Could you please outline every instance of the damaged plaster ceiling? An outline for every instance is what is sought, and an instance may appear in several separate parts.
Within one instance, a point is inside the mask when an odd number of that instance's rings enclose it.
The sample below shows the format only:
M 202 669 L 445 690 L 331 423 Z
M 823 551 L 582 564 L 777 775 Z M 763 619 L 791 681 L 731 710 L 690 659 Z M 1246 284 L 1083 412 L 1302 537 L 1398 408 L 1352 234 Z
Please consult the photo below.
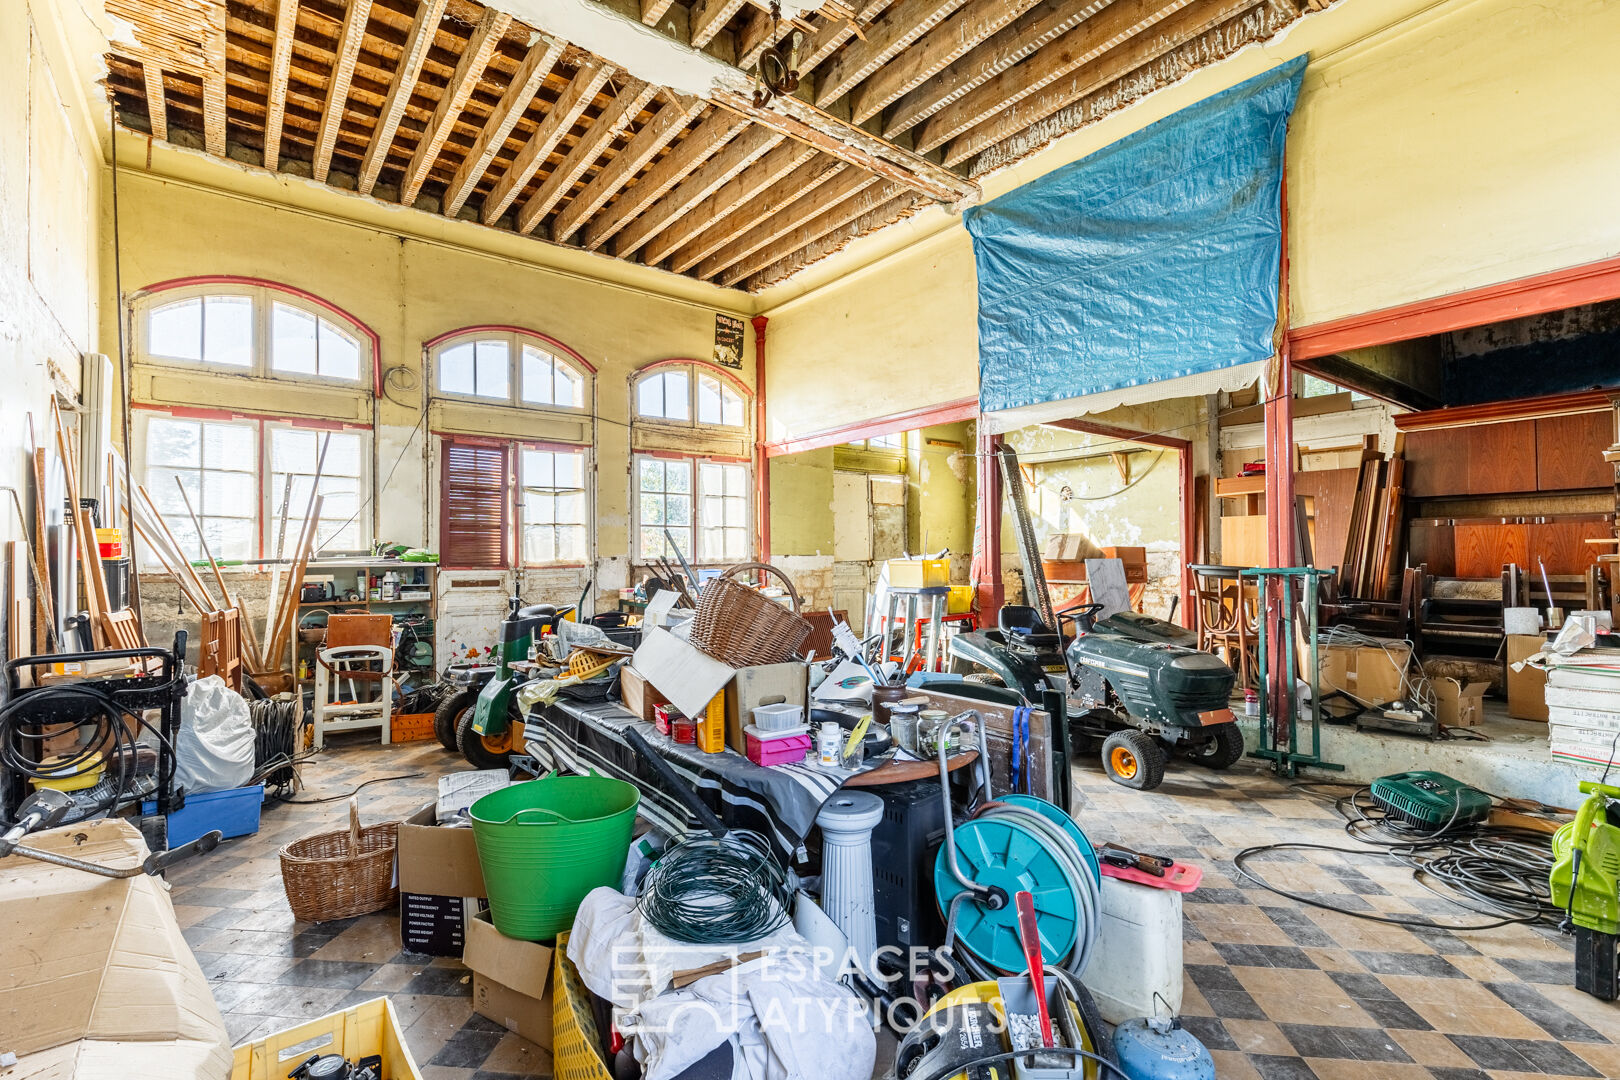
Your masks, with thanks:
M 773 19 L 768 0 L 333 0 L 103 0 L 117 30 L 107 62 L 120 121 L 163 140 L 398 203 L 747 290 L 762 289 L 933 202 L 959 206 L 976 200 L 979 177 L 1243 47 L 1272 37 L 1322 0 L 787 0 Z M 762 53 L 801 34 L 798 94 L 755 105 L 754 71 Z

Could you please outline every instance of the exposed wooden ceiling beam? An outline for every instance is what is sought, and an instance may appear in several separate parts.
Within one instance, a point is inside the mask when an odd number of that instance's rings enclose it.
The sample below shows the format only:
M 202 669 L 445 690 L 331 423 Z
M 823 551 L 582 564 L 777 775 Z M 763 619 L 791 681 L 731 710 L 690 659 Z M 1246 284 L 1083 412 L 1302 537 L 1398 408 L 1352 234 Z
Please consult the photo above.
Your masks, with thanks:
M 1027 62 L 1005 70 L 936 113 L 915 130 L 914 146 L 922 153 L 935 148 L 990 118 L 1024 115 L 1012 109 L 1016 103 L 1096 59 L 1109 49 L 1187 6 L 1192 0 L 1118 0 L 1040 50 Z
M 712 279 L 732 265 L 780 237 L 798 222 L 787 214 L 790 208 L 808 200 L 814 192 L 825 200 L 836 200 L 848 197 L 877 181 L 871 175 L 823 154 L 802 166 L 739 209 L 729 220 L 720 223 L 674 253 L 670 266 L 678 272 L 685 272 L 694 266 L 693 256 L 698 249 L 708 248 L 711 252 L 696 262 L 696 276 Z M 727 237 L 718 247 L 712 242 L 721 233 Z
M 1019 101 L 1015 107 L 993 117 L 954 140 L 945 149 L 945 159 L 952 164 L 965 161 L 985 149 L 1047 117 L 1058 110 L 1255 5 L 1256 0 L 1206 0 L 1193 6 L 1184 6 L 1150 28 L 1119 40 L 1099 58 Z
M 512 21 L 506 13 L 486 8 L 471 36 L 418 142 L 402 178 L 400 201 L 407 206 L 414 203 L 444 144 L 472 93 L 488 66 L 489 58 Z
M 643 166 L 675 139 L 706 106 L 701 100 L 690 98 L 676 98 L 665 95 L 666 99 L 657 113 L 595 177 L 559 211 L 552 225 L 552 240 L 563 242 L 589 220 L 640 171 Z
M 1190 71 L 1221 60 L 1249 44 L 1267 41 L 1302 15 L 1294 0 L 1263 0 L 1259 4 L 1135 69 L 981 153 L 975 162 L 975 172 L 995 168 L 1028 155 L 1039 146 L 1124 107 L 1186 76 Z
M 209 153 L 222 156 L 226 153 L 227 131 L 227 75 L 226 66 L 227 36 L 225 3 L 209 6 L 206 15 L 202 77 L 203 122 L 205 147 Z
M 162 72 L 156 61 L 148 59 L 142 63 L 145 94 L 150 130 L 153 137 L 166 142 L 168 138 L 167 123 L 167 112 Z
M 564 42 L 543 37 L 531 46 L 476 140 L 459 165 L 446 189 L 442 202 L 442 213 L 455 217 L 471 194 L 517 122 L 522 116 L 566 47 Z
M 891 224 L 914 213 L 923 200 L 913 192 L 901 190 L 900 194 L 857 218 L 827 233 L 813 243 L 801 248 L 760 271 L 746 283 L 749 291 L 756 291 L 782 280 L 846 246 L 851 240 Z
M 684 273 L 803 196 L 810 189 L 848 168 L 845 164 L 815 151 L 811 157 L 743 202 L 734 206 L 722 217 L 706 226 L 669 255 L 669 268 L 678 273 Z
M 695 48 L 701 48 L 714 39 L 747 0 L 695 0 L 690 10 L 689 33 L 690 44 Z
M 732 286 L 779 260 L 784 252 L 792 252 L 803 248 L 909 190 L 890 182 L 874 183 L 846 196 L 823 201 L 815 198 L 815 192 L 806 200 L 802 210 L 797 203 L 781 216 L 796 222 L 789 231 L 778 236 L 775 241 L 735 264 L 719 276 L 723 285 Z
M 815 101 L 818 106 L 825 107 L 835 101 L 914 41 L 962 6 L 963 0 L 900 0 L 866 32 L 866 39 L 853 41 L 834 57 L 817 83 Z
M 325 181 L 344 115 L 354 68 L 364 35 L 373 0 L 350 0 L 335 52 L 333 67 L 327 83 L 325 102 L 317 135 L 312 165 L 312 174 L 316 180 Z
M 650 26 L 658 23 L 672 4 L 674 0 L 641 0 L 641 19 L 643 23 Z
M 589 225 L 582 241 L 589 250 L 597 250 L 635 217 L 647 209 L 745 127 L 747 122 L 727 110 L 715 110 L 692 132 L 632 185 L 621 192 L 616 200 Z
M 517 220 L 518 232 L 529 233 L 553 209 L 558 201 L 571 190 L 576 181 L 622 132 L 631 125 L 659 88 L 629 77 L 618 89 L 617 95 L 595 120 L 561 163 L 553 169 L 539 189 L 522 207 Z
M 883 131 L 886 138 L 893 138 L 1023 59 L 1058 36 L 1071 30 L 1107 4 L 1110 0 L 1045 0 L 917 88 L 902 96 L 890 111 Z
M 882 178 L 891 180 L 940 201 L 955 202 L 976 199 L 980 191 L 977 184 L 928 159 L 887 142 L 878 136 L 836 118 L 797 97 L 778 97 L 766 106 L 755 106 L 749 96 L 730 90 L 715 90 L 712 96 L 714 102 Z
M 369 194 L 385 162 L 399 124 L 415 88 L 428 52 L 434 41 L 448 0 L 422 0 L 417 11 L 364 156 L 356 188 L 363 194 Z
M 555 146 L 566 135 L 606 81 L 612 69 L 600 60 L 592 59 L 581 64 L 573 79 L 549 110 L 506 172 L 497 182 L 485 199 L 481 211 L 483 224 L 494 224 L 547 159 Z
M 278 168 L 281 138 L 295 34 L 297 26 L 298 0 L 277 0 L 266 99 L 266 110 L 263 140 L 263 166 L 273 172 Z
M 855 27 L 846 19 L 834 19 L 817 31 L 801 49 L 801 74 L 814 70 L 855 34 Z M 894 0 L 867 0 L 854 22 L 864 29 L 879 17 L 891 4 Z
M 699 264 L 695 275 L 704 279 L 717 279 L 738 262 L 778 241 L 799 225 L 829 208 L 850 199 L 879 181 L 872 175 L 846 165 L 834 175 L 828 176 L 808 190 L 801 189 L 796 198 L 790 192 L 784 197 L 785 207 L 763 219 Z
M 716 190 L 783 140 L 784 136 L 768 129 L 752 127 L 733 140 L 685 179 L 651 208 L 637 217 L 618 235 L 614 253 L 621 258 L 631 255 L 675 220 L 686 215 Z
M 853 89 L 850 102 L 852 120 L 862 124 L 896 99 L 927 80 L 975 46 L 1011 23 L 1035 4 L 1037 0 L 973 0 L 944 22 L 931 30 Z
M 780 180 L 818 155 L 819 151 L 793 140 L 783 139 L 777 146 L 726 183 L 689 212 L 671 218 L 642 252 L 642 261 L 650 265 L 656 265 L 700 233 L 714 225 Z M 695 262 L 711 252 L 703 250 L 694 257 Z M 662 211 L 661 204 L 644 217 Z

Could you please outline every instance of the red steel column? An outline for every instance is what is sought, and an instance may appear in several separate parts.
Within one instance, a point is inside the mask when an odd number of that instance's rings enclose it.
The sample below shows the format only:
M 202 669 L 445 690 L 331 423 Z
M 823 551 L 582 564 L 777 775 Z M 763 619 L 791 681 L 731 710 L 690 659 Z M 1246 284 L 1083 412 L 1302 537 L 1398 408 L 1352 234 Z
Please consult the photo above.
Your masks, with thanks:
M 769 461 L 766 454 L 766 330 L 769 319 L 761 314 L 750 319 L 755 332 L 756 372 L 755 393 L 755 445 L 754 449 L 756 534 L 759 562 L 770 562 Z

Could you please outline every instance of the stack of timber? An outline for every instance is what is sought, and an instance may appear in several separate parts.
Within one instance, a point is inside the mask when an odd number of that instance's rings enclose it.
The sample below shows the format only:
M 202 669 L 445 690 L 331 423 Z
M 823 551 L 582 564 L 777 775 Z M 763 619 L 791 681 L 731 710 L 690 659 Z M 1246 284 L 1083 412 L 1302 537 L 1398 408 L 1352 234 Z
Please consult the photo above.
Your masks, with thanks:
M 1399 570 L 1401 566 L 1405 461 L 1399 454 L 1389 459 L 1376 452 L 1366 456 L 1361 464 L 1338 581 L 1340 596 L 1387 600 L 1400 581 Z

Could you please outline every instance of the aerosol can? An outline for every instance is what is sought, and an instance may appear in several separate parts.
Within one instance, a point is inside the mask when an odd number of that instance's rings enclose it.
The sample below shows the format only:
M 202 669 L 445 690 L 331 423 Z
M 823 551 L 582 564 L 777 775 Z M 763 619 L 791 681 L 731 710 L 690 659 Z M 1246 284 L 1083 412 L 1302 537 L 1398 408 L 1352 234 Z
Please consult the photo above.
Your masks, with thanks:
M 1561 928 L 1575 936 L 1575 987 L 1602 1000 L 1614 1001 L 1620 992 L 1620 965 L 1616 965 L 1620 947 L 1620 787 L 1584 780 L 1579 789 L 1588 795 L 1574 821 L 1561 827 L 1553 837 L 1552 848 L 1555 861 L 1549 879 L 1552 902 L 1567 913 Z

